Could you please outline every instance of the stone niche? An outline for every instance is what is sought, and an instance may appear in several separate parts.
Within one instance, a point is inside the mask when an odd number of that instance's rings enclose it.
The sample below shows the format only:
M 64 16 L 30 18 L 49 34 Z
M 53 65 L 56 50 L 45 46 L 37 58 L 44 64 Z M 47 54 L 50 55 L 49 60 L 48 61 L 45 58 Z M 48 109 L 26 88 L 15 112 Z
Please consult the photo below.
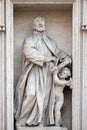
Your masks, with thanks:
M 31 36 L 32 32 L 32 23 L 33 19 L 37 16 L 43 16 L 46 18 L 47 22 L 47 32 L 50 37 L 55 40 L 59 48 L 63 49 L 63 50 L 71 56 L 72 54 L 72 7 L 73 6 L 65 4 L 67 5 L 60 5 L 53 7 L 46 6 L 45 8 L 42 6 L 23 6 L 25 7 L 19 6 L 15 6 L 14 11 L 14 87 L 16 87 L 19 77 L 21 73 L 22 67 L 22 47 L 24 38 L 28 36 Z M 62 113 L 63 126 L 67 127 L 70 130 L 72 129 L 72 91 L 67 87 L 65 87 L 64 91 L 65 101 L 63 106 Z

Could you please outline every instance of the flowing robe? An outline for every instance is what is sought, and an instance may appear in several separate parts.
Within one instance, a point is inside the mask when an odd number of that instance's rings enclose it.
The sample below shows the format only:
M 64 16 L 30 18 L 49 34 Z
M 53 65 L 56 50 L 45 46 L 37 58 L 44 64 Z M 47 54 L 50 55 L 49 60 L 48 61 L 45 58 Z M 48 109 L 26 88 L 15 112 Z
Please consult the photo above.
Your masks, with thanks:
M 24 63 L 22 73 L 19 80 L 17 87 L 15 98 L 15 116 L 17 123 L 17 124 L 22 125 L 28 124 L 29 125 L 36 125 L 41 122 L 42 117 L 44 112 L 47 110 L 48 104 L 53 82 L 52 79 L 52 77 L 50 69 L 53 63 L 52 62 L 48 63 L 44 63 L 45 58 L 47 57 L 54 56 L 58 59 L 57 55 L 60 51 L 59 47 L 58 49 L 54 41 L 47 37 L 46 35 L 40 36 L 36 34 L 36 35 L 33 36 L 25 39 L 23 47 L 24 59 Z

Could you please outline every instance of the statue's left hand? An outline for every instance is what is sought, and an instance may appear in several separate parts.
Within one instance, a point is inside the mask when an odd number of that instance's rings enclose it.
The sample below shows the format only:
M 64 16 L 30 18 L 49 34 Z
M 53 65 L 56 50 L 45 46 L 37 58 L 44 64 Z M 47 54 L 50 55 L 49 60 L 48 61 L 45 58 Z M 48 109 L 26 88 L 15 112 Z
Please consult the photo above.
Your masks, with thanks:
M 52 67 L 51 72 L 53 74 L 57 74 L 58 72 L 58 68 L 59 67 L 56 66 Z
M 44 63 L 48 63 L 52 61 L 56 61 L 56 57 L 52 56 L 50 57 L 46 57 L 44 61 Z

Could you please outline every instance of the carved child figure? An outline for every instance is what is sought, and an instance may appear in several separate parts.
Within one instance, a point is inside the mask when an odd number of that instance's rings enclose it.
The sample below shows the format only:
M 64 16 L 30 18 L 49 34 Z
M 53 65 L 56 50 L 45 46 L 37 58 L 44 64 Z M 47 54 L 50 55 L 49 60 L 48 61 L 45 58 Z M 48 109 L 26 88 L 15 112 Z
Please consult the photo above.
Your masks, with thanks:
M 58 71 L 54 71 L 53 74 L 53 78 L 54 82 L 55 86 L 54 84 L 55 88 L 54 86 L 55 92 L 55 104 L 54 109 L 55 115 L 54 113 L 55 119 L 55 126 L 60 126 L 61 114 L 61 109 L 63 105 L 64 101 L 64 99 L 63 90 L 65 86 L 71 86 L 71 83 L 72 79 L 71 78 L 68 80 L 66 80 L 66 78 L 71 77 L 71 73 L 69 68 L 67 67 L 62 68 L 58 73 Z

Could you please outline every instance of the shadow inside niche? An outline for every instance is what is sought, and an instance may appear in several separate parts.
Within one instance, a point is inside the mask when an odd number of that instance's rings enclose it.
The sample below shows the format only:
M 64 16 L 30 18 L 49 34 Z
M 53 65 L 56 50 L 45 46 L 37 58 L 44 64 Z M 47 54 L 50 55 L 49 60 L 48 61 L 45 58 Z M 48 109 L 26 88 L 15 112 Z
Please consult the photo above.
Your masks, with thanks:
M 66 127 L 70 130 L 72 129 L 72 90 L 68 87 L 67 86 L 65 87 L 63 93 L 64 91 L 64 102 L 63 107 L 61 111 L 62 115 L 62 125 Z

